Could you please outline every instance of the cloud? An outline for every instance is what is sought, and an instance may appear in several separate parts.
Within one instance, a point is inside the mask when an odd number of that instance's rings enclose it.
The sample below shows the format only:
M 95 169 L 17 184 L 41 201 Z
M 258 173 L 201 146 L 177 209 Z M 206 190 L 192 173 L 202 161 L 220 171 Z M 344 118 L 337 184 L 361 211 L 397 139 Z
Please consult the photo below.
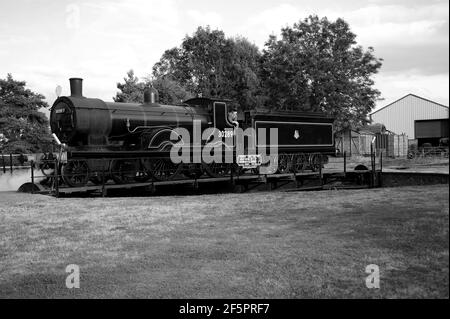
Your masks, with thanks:
M 400 45 L 393 47 L 388 45 L 376 46 L 376 55 L 383 58 L 384 60 L 382 68 L 382 72 L 414 72 L 417 74 L 429 75 L 436 74 L 448 74 L 449 70 L 449 62 L 448 55 L 444 54 L 450 50 L 448 44 L 435 44 L 431 46 L 415 44 L 417 45 Z
M 449 104 L 449 94 L 448 96 L 449 79 L 448 75 L 444 74 L 430 75 L 419 75 L 413 72 L 409 72 L 407 73 L 383 74 L 379 74 L 375 76 L 376 87 L 382 92 L 382 97 L 384 100 L 377 103 L 377 109 L 393 101 L 398 99 L 407 94 L 412 93 L 429 99 L 448 106 Z
M 297 7 L 291 4 L 281 4 L 262 11 L 248 18 L 244 28 L 248 30 L 257 29 L 259 34 L 266 34 L 264 39 L 255 39 L 261 44 L 268 38 L 268 34 L 272 33 L 279 34 L 281 27 L 292 24 L 312 14 L 316 14 L 320 16 L 325 16 L 332 20 L 339 18 L 344 18 L 358 36 L 358 39 L 366 45 L 387 44 L 398 45 L 402 43 L 407 43 L 411 45 L 422 44 L 448 43 L 448 2 L 440 2 L 422 6 L 408 4 L 384 5 L 371 5 L 352 10 L 321 9 L 308 6 Z
M 243 34 L 248 34 L 248 30 L 252 30 L 252 36 L 251 40 L 254 40 L 256 45 L 262 48 L 264 44 L 268 39 L 270 34 L 274 34 L 279 35 L 281 28 L 299 21 L 300 18 L 308 16 L 308 11 L 302 11 L 296 7 L 290 4 L 281 4 L 274 7 L 266 9 L 249 17 L 247 21 L 243 23 L 241 28 L 238 28 L 238 33 Z
M 195 24 L 194 27 L 199 26 L 205 26 L 209 25 L 213 28 L 218 28 L 220 29 L 224 27 L 222 25 L 223 19 L 220 14 L 217 13 L 212 11 L 201 11 L 191 9 L 187 11 L 187 15 L 192 21 Z
M 327 15 L 333 18 L 342 17 L 349 22 L 351 29 L 357 36 L 358 43 L 366 47 L 373 46 L 377 56 L 382 57 L 385 61 L 381 72 L 403 71 L 408 72 L 413 71 L 417 74 L 437 74 L 448 73 L 449 69 L 448 56 L 449 41 L 448 34 L 448 2 L 441 2 L 424 5 L 404 4 L 373 6 L 373 5 L 342 13 L 331 12 Z
M 267 2 L 231 2 L 226 4 L 213 2 L 201 6 L 199 2 L 183 2 L 176 0 L 101 0 L 97 1 L 75 0 L 52 2 L 46 0 L 38 1 L 19 1 L 13 2 L 0 2 L 0 70 L 4 70 L 0 77 L 5 77 L 8 71 L 18 80 L 26 80 L 30 88 L 47 96 L 49 103 L 53 102 L 55 95 L 54 91 L 57 84 L 63 86 L 63 95 L 68 93 L 68 77 L 79 76 L 85 79 L 84 92 L 86 96 L 97 97 L 110 101 L 116 90 L 116 82 L 120 81 L 132 67 L 139 77 L 146 76 L 165 50 L 179 45 L 186 34 L 191 34 L 201 24 L 224 30 L 227 36 L 242 35 L 262 48 L 271 33 L 278 34 L 282 27 L 295 23 L 311 14 L 332 18 L 343 17 L 357 35 L 357 41 L 364 46 L 374 46 L 376 55 L 385 59 L 376 84 L 386 99 L 394 99 L 411 92 L 442 101 L 448 101 L 448 60 L 449 35 L 448 28 L 448 1 L 406 0 L 371 0 L 366 2 L 319 0 L 305 4 L 295 1 L 287 3 Z M 71 14 L 78 14 L 78 24 L 73 22 Z
M 15 78 L 26 80 L 30 88 L 44 94 L 51 104 L 55 96 L 54 88 L 59 83 L 64 89 L 68 88 L 68 77 L 77 76 L 85 78 L 85 95 L 110 100 L 116 91 L 116 82 L 120 81 L 129 69 L 134 68 L 139 76 L 147 75 L 165 50 L 178 44 L 184 34 L 179 24 L 180 16 L 176 2 L 171 0 L 162 1 L 152 0 L 113 1 L 86 2 L 78 1 L 66 6 L 62 5 L 54 10 L 57 14 L 51 22 L 40 22 L 43 30 L 47 24 L 51 24 L 56 33 L 45 34 L 38 37 L 22 26 L 12 26 L 8 35 L 2 34 L 0 38 L 0 55 L 7 47 L 9 52 L 15 52 L 16 56 L 6 54 L 8 61 L 7 72 L 12 72 Z
M 278 4 L 270 8 L 263 10 L 249 18 L 242 28 L 246 30 L 257 30 L 252 33 L 257 43 L 261 48 L 271 32 L 278 36 L 282 26 L 290 25 L 312 14 L 316 14 L 321 17 L 326 16 L 331 20 L 342 18 L 348 22 L 352 30 L 357 36 L 357 42 L 365 47 L 371 46 L 375 47 L 375 56 L 385 59 L 380 72 L 376 77 L 376 86 L 387 100 L 398 99 L 401 95 L 413 92 L 448 104 L 449 96 L 448 86 L 449 80 L 449 63 L 448 58 L 449 46 L 448 27 L 449 23 L 448 2 L 408 1 L 396 1 L 374 0 L 359 7 L 347 10 L 333 8 L 305 6 L 290 4 Z
M 328 16 L 333 18 L 342 17 L 348 21 L 360 40 L 366 43 L 399 45 L 397 44 L 401 43 L 428 45 L 438 43 L 448 43 L 448 33 L 442 32 L 446 25 L 448 25 L 448 3 L 437 3 L 424 6 L 393 5 L 375 6 L 369 6 L 352 11 L 336 13 L 337 12 L 329 12 Z

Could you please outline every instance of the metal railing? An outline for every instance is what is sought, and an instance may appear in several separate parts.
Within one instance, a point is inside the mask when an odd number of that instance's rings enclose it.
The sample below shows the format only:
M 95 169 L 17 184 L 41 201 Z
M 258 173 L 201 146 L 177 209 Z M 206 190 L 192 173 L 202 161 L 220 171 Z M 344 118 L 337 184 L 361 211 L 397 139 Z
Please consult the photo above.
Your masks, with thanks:
M 8 172 L 12 174 L 15 169 L 23 168 L 27 168 L 31 166 L 29 162 L 27 162 L 27 156 L 23 154 L 16 154 L 10 153 L 4 154 L 6 153 L 1 153 L 0 158 L 0 168 L 2 173 L 4 174 Z
M 407 158 L 410 159 L 415 160 L 419 160 L 448 159 L 449 157 L 449 147 L 421 147 L 417 148 L 411 148 L 408 152 Z

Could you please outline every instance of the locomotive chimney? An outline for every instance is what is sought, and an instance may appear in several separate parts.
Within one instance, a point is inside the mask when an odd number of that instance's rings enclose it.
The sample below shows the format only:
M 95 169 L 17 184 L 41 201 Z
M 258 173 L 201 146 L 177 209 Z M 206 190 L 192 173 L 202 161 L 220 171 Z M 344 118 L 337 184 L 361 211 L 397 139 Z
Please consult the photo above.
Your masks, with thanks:
M 153 104 L 158 103 L 159 98 L 158 93 L 158 92 L 153 86 L 151 87 L 146 87 L 144 91 L 144 103 L 147 104 Z
M 71 96 L 74 97 L 82 97 L 82 83 L 83 79 L 79 78 L 71 78 L 69 79 L 70 83 Z

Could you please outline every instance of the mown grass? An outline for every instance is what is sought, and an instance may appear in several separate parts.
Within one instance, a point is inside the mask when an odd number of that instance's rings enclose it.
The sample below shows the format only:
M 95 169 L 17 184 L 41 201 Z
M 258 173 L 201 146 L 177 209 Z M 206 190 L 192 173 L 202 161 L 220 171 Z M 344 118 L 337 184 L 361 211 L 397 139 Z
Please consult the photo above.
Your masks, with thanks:
M 192 196 L 110 198 L 55 198 L 47 196 L 0 192 L 0 297 L 78 298 L 82 297 L 113 298 L 380 298 L 448 298 L 449 268 L 448 248 L 449 240 L 449 185 L 337 191 L 206 195 Z M 365 285 L 365 267 L 369 264 L 379 264 L 381 274 L 380 289 L 368 289 Z M 81 271 L 81 288 L 68 290 L 65 285 L 67 264 L 78 264 Z

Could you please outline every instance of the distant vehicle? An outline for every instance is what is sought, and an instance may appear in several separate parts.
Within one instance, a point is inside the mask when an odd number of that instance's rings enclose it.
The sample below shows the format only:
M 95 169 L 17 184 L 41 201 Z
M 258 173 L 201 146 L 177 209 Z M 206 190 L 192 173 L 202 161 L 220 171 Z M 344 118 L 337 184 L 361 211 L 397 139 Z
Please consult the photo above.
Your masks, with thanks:
M 439 141 L 439 146 L 442 147 L 449 147 L 449 138 L 447 137 L 443 138 L 442 137 Z

